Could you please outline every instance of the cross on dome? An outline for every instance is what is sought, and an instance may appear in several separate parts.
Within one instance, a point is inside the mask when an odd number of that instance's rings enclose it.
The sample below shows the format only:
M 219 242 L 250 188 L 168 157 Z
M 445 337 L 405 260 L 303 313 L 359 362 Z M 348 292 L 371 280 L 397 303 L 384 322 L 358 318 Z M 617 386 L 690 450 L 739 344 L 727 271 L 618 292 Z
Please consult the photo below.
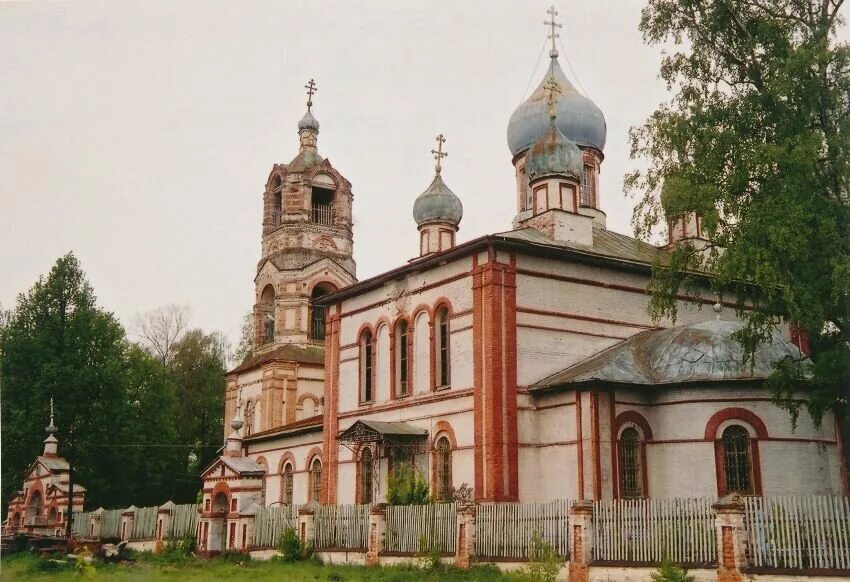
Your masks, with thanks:
M 556 104 L 558 100 L 558 97 L 562 91 L 560 86 L 554 76 L 550 76 L 544 86 L 548 94 L 547 102 L 548 104 L 548 109 L 550 120 L 554 121 L 556 117 Z
M 308 100 L 307 101 L 307 106 L 309 112 L 313 104 L 312 101 L 312 97 L 317 91 L 317 87 L 315 82 L 312 77 L 304 87 L 307 91 Z
M 45 430 L 48 434 L 52 435 L 56 433 L 58 429 L 57 428 L 54 423 L 54 406 L 53 397 L 51 394 L 50 401 L 50 422 L 48 426 Z
M 442 146 L 446 140 L 441 132 L 436 138 L 437 144 L 437 150 L 432 149 L 431 152 L 433 154 L 436 161 L 436 165 L 435 169 L 438 176 L 441 172 L 441 158 L 447 157 L 448 153 L 442 151 Z
M 552 42 L 552 46 L 549 54 L 551 58 L 557 58 L 559 53 L 556 47 L 556 39 L 560 37 L 556 30 L 562 28 L 562 24 L 556 22 L 555 19 L 559 13 L 555 6 L 553 5 L 546 11 L 550 16 L 551 20 L 547 21 L 544 21 L 544 25 L 550 27 L 550 31 L 548 37 Z

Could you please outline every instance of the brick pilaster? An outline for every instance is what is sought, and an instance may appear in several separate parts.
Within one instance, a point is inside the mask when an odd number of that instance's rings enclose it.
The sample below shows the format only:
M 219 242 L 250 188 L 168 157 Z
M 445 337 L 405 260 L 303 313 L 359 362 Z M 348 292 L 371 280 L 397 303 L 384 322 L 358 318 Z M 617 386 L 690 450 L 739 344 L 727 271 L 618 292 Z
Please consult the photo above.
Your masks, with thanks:
M 722 582 L 743 582 L 744 578 L 741 569 L 747 565 L 746 554 L 746 535 L 744 521 L 744 507 L 739 496 L 731 495 L 723 498 L 712 506 L 716 513 L 715 524 L 718 550 L 717 581 Z
M 332 504 L 336 503 L 338 472 L 338 442 L 337 438 L 339 430 L 338 411 L 340 341 L 339 334 L 340 321 L 339 314 L 341 305 L 337 304 L 328 308 L 326 327 L 325 368 L 324 414 L 323 419 L 323 456 L 321 496 L 320 501 L 324 504 Z
M 386 504 L 377 504 L 371 508 L 369 518 L 369 529 L 368 548 L 366 554 L 366 565 L 378 565 L 380 561 L 380 555 L 384 549 L 386 533 Z
M 573 503 L 570 508 L 569 519 L 569 524 L 572 531 L 572 548 L 571 546 L 568 578 L 569 582 L 589 582 L 589 563 L 592 558 L 594 544 L 592 523 L 593 517 L 593 505 L 591 501 L 581 500 Z
M 314 539 L 314 510 L 307 508 L 303 508 L 298 510 L 298 535 L 303 544 L 308 545 L 312 544 Z
M 475 540 L 476 518 L 476 510 L 474 504 L 458 505 L 457 516 L 457 537 L 455 561 L 455 565 L 460 568 L 468 568 L 475 558 Z

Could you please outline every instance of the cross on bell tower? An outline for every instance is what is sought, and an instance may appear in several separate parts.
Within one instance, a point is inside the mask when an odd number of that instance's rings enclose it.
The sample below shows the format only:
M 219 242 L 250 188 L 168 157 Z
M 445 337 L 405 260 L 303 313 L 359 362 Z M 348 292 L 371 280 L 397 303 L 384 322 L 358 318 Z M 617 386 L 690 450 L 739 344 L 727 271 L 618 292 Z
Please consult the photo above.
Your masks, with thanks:
M 551 58 L 557 58 L 559 53 L 556 47 L 556 39 L 560 37 L 556 30 L 562 28 L 562 24 L 556 22 L 555 19 L 559 13 L 555 6 L 553 5 L 546 11 L 550 16 L 551 20 L 544 21 L 544 25 L 550 27 L 550 31 L 548 37 L 553 42 L 549 54 Z
M 431 152 L 434 156 L 436 163 L 435 169 L 438 176 L 441 172 L 441 160 L 449 155 L 448 153 L 442 151 L 442 147 L 446 140 L 441 132 L 436 138 L 437 146 L 436 150 L 432 149 Z

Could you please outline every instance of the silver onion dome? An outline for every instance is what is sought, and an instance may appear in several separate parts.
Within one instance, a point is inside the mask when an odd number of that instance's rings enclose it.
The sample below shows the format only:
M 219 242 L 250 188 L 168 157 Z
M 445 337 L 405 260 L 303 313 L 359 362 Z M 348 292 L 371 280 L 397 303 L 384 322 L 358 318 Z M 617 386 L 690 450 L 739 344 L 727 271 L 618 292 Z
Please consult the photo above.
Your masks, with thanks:
M 415 201 L 413 211 L 414 220 L 420 225 L 431 222 L 447 222 L 457 226 L 462 218 L 463 214 L 463 207 L 461 201 L 446 185 L 438 173 L 430 185 Z
M 319 124 L 318 120 L 314 117 L 309 109 L 298 123 L 298 130 L 310 129 L 315 131 L 319 131 Z
M 580 93 L 567 78 L 559 64 L 557 58 L 552 58 L 549 69 L 541 82 L 532 94 L 513 113 L 508 124 L 507 135 L 508 144 L 512 155 L 516 155 L 528 149 L 545 134 L 549 126 L 549 117 L 547 109 L 547 91 L 544 85 L 547 79 L 554 77 L 560 88 L 560 95 L 557 105 L 557 127 L 564 136 L 579 146 L 590 147 L 603 151 L 606 142 L 607 128 L 603 113 L 592 101 Z
M 526 159 L 525 170 L 530 180 L 553 175 L 568 175 L 580 181 L 583 167 L 582 154 L 577 145 L 564 136 L 557 126 L 557 120 L 554 121 L 546 132 L 531 148 Z

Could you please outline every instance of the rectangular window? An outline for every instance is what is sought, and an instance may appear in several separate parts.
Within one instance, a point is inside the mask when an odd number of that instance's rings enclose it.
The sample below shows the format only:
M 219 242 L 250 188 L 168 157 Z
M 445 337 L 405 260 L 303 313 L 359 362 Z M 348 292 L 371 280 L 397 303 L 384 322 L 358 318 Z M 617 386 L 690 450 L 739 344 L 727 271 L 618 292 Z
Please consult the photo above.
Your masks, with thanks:
M 593 167 L 589 165 L 584 165 L 582 174 L 581 189 L 581 200 L 580 202 L 582 206 L 592 206 L 592 191 Z
M 399 358 L 398 362 L 399 364 L 398 376 L 399 382 L 399 395 L 408 395 L 408 368 L 409 364 L 408 343 L 408 332 L 407 323 L 403 321 L 399 326 L 398 342 Z

